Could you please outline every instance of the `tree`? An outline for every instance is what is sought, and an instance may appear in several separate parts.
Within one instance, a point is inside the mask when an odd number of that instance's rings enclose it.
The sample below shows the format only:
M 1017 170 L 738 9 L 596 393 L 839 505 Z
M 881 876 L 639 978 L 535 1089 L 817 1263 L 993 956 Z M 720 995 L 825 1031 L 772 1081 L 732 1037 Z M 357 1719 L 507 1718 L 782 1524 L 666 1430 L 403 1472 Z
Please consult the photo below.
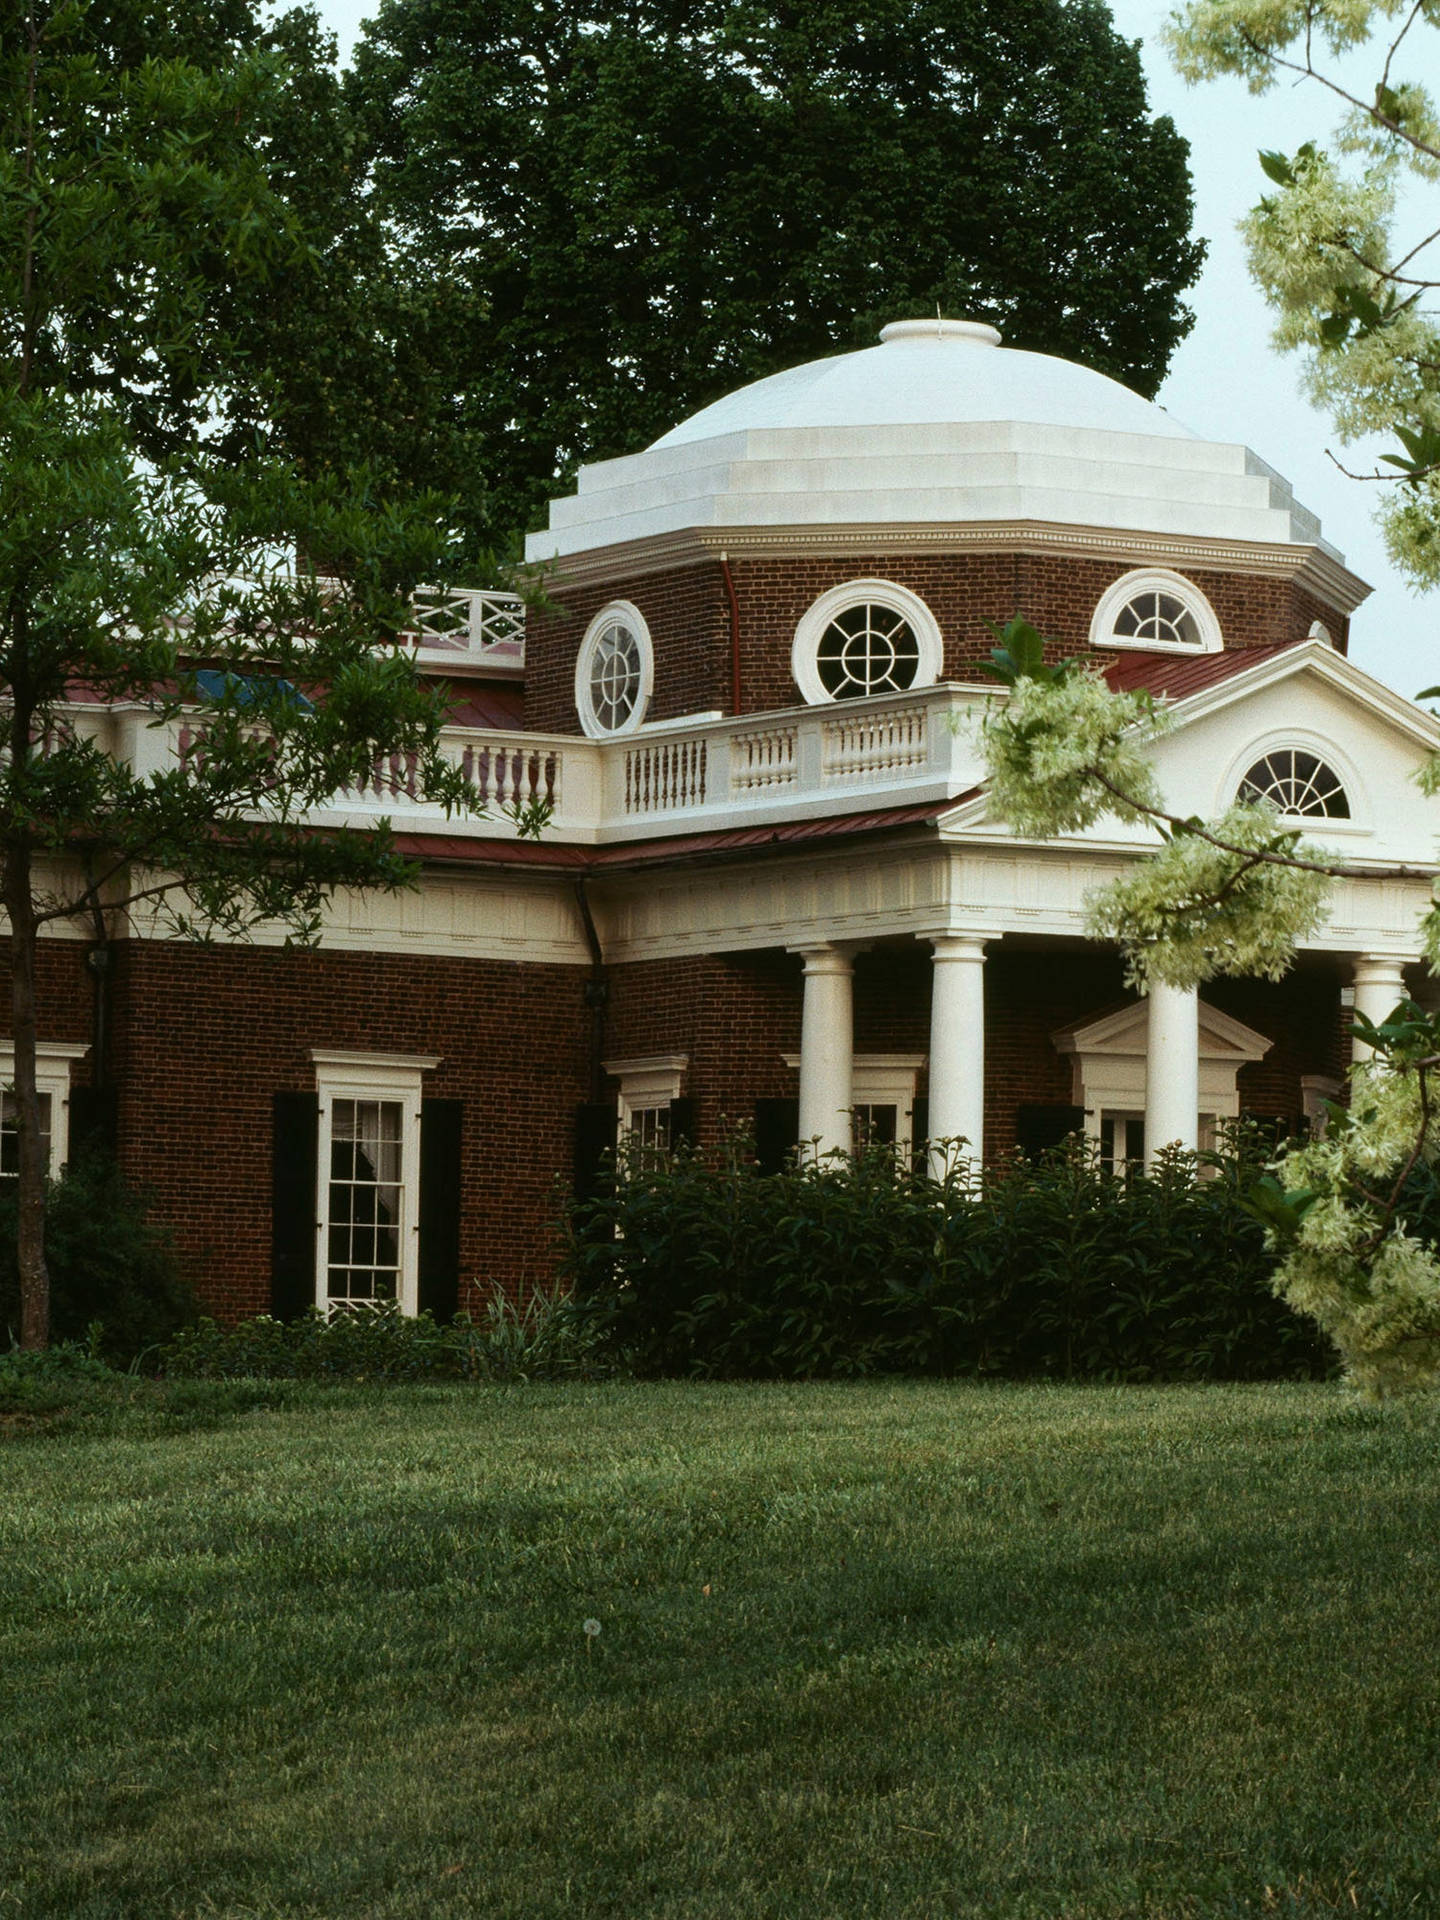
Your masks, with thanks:
M 469 805 L 471 790 L 439 756 L 440 709 L 393 647 L 411 585 L 438 557 L 434 525 L 386 505 L 363 470 L 350 482 L 285 461 L 284 384 L 261 353 L 272 295 L 323 270 L 303 197 L 286 192 L 305 159 L 294 138 L 315 99 L 319 50 L 313 21 L 294 15 L 263 32 L 249 3 L 180 10 L 155 0 L 10 0 L 0 47 L 0 585 L 0 884 L 8 920 L 19 1163 L 18 1232 L 23 1345 L 44 1345 L 48 1328 L 41 1119 L 35 1079 L 37 945 L 60 922 L 77 921 L 102 940 L 115 915 L 143 906 L 176 932 L 240 934 L 260 920 L 312 937 L 325 898 L 337 884 L 401 886 L 409 875 L 387 832 L 315 834 L 306 811 L 369 775 L 381 752 L 412 756 L 419 790 L 453 808 Z M 193 736 L 184 754 L 148 748 L 184 718 Z M 325 556 L 329 578 L 292 562 L 296 550 Z
M 1095 663 L 1075 659 L 1049 666 L 1041 634 L 1018 618 L 1001 633 L 991 668 L 1011 692 L 987 719 L 984 735 L 992 807 L 1019 832 L 1041 838 L 1085 830 L 1107 815 L 1150 826 L 1157 835 L 1156 851 L 1088 900 L 1090 932 L 1119 944 L 1131 984 L 1145 991 L 1156 981 L 1189 988 L 1226 974 L 1281 978 L 1294 960 L 1297 941 L 1322 922 L 1330 880 L 1343 876 L 1395 878 L 1400 870 L 1340 861 L 1286 827 L 1268 802 L 1236 804 L 1215 821 L 1179 816 L 1166 808 L 1144 750 L 1168 725 L 1168 712 L 1147 693 L 1112 693 Z M 1251 1198 L 1280 1255 L 1275 1290 L 1330 1334 L 1354 1378 L 1371 1393 L 1440 1382 L 1440 1220 L 1434 1216 L 1440 1165 L 1440 1018 L 1407 1001 L 1382 1026 L 1357 1018 L 1356 1029 L 1375 1057 L 1352 1070 L 1348 1108 L 1333 1107 L 1326 1135 L 1288 1154 Z M 1439 904 L 1424 916 L 1423 931 L 1431 968 L 1440 972 Z M 1431 762 L 1425 785 L 1440 787 L 1440 762 Z
M 852 344 L 870 344 L 881 320 L 941 309 L 998 322 L 1013 345 L 1067 354 L 1153 395 L 1191 318 L 1180 297 L 1199 272 L 1185 146 L 1168 119 L 1150 120 L 1136 48 L 1118 40 L 1101 0 L 864 0 L 861 6 L 744 4 L 739 0 L 609 0 L 578 10 L 535 0 L 391 0 L 361 40 L 348 92 L 366 139 L 376 198 L 428 313 L 448 315 L 455 370 L 450 425 L 491 484 L 481 544 L 534 523 L 556 482 L 583 460 L 635 451 L 692 410 L 744 382 Z
M 1278 314 L 1276 343 L 1306 356 L 1306 383 L 1313 399 L 1331 413 L 1343 441 L 1376 430 L 1396 436 L 1398 450 L 1381 458 L 1393 471 L 1360 476 L 1387 484 L 1380 515 L 1393 559 L 1421 585 L 1440 584 L 1440 315 L 1426 305 L 1440 285 L 1435 256 L 1440 226 L 1435 190 L 1440 177 L 1440 120 L 1432 92 L 1416 77 L 1436 70 L 1440 16 L 1432 0 L 1197 0 L 1177 16 L 1166 36 L 1180 72 L 1192 81 L 1223 73 L 1240 74 L 1258 94 L 1290 75 L 1306 77 L 1346 110 L 1329 147 L 1307 141 L 1294 156 L 1263 152 L 1261 162 L 1274 187 L 1244 223 L 1252 272 Z M 1350 80 L 1344 57 L 1373 44 L 1374 82 L 1362 89 Z

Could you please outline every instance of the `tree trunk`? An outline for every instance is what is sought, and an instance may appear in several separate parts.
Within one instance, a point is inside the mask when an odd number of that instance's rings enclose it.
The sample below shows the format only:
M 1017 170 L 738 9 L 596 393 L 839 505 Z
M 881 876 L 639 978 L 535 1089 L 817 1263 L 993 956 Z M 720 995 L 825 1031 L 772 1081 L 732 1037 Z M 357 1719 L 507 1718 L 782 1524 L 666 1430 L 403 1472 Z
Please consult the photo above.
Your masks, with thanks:
M 37 936 L 31 890 L 31 853 L 28 845 L 10 846 L 4 862 L 4 899 L 10 922 L 12 1023 L 14 1079 L 19 1156 L 17 1258 L 21 1303 L 20 1346 L 28 1351 L 48 1346 L 50 1335 L 50 1294 L 44 1242 L 46 1170 L 35 1073 L 37 1029 L 36 1023 L 35 970 Z

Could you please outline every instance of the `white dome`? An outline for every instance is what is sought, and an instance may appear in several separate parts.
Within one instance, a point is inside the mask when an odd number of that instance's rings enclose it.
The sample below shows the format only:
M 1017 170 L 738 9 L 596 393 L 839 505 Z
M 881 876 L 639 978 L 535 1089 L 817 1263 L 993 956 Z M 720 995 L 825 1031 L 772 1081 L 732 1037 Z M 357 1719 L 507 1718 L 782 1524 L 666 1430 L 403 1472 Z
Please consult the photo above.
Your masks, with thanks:
M 902 321 L 884 327 L 879 346 L 816 360 L 754 382 L 699 411 L 653 443 L 656 449 L 684 445 L 746 430 L 955 424 L 1002 421 L 1179 438 L 1196 437 L 1161 409 L 1102 373 L 1053 356 L 1002 348 L 997 330 L 978 323 L 940 319 Z
M 881 545 L 1021 540 L 1044 528 L 1044 539 L 1086 540 L 1091 529 L 1173 543 L 1196 540 L 1271 547 L 1322 546 L 1318 520 L 1297 503 L 1287 483 L 1244 445 L 1203 440 L 1152 404 L 1102 374 L 1053 356 L 1005 349 L 993 327 L 931 318 L 887 325 L 878 346 L 817 360 L 753 383 L 701 410 L 638 454 L 584 466 L 572 495 L 551 502 L 549 528 L 527 540 L 527 559 L 542 563 L 642 543 L 684 543 L 863 552 Z

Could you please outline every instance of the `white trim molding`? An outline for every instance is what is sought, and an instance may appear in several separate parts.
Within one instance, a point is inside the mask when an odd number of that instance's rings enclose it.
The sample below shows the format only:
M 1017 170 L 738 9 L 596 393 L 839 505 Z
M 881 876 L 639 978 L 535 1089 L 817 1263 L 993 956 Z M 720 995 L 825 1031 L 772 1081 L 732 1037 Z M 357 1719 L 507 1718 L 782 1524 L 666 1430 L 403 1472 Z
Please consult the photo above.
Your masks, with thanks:
M 1141 568 L 1122 575 L 1103 594 L 1092 617 L 1088 641 L 1093 647 L 1135 649 L 1184 653 L 1209 653 L 1223 650 L 1223 638 L 1217 616 L 1205 594 L 1185 576 L 1166 568 Z M 1126 636 L 1115 632 L 1116 622 L 1127 607 L 1140 596 L 1161 594 L 1177 601 L 1196 629 L 1197 639 L 1193 642 Z
M 606 1075 L 619 1081 L 619 1132 L 623 1135 L 636 1130 L 638 1115 L 666 1110 L 679 1098 L 684 1074 L 689 1064 L 688 1052 L 629 1057 L 601 1062 Z

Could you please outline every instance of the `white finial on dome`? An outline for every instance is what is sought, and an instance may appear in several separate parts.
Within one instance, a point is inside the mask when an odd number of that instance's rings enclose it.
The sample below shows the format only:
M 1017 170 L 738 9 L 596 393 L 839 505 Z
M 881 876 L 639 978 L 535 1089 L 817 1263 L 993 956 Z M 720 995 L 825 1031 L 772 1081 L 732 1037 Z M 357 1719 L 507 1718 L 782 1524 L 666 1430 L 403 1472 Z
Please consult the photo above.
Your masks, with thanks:
M 918 340 L 933 342 L 952 341 L 994 347 L 1001 345 L 1002 335 L 996 328 L 985 323 L 941 318 L 938 314 L 934 319 L 911 319 L 889 323 L 880 330 L 879 337 L 882 343 Z

